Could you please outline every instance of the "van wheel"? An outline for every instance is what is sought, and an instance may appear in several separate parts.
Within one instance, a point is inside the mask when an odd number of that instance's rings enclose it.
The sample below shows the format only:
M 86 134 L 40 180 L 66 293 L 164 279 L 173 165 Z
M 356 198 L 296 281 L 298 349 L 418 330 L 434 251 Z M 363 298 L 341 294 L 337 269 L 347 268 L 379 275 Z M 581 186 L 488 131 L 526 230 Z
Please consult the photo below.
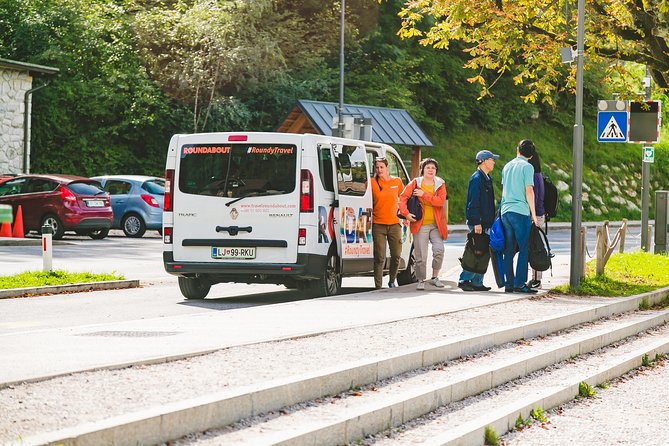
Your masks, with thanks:
M 341 293 L 342 276 L 339 265 L 339 258 L 335 255 L 329 255 L 327 261 L 326 267 L 321 274 L 321 277 L 313 282 L 313 291 L 315 295 L 320 297 L 325 296 L 332 296 Z
M 187 299 L 204 299 L 210 291 L 211 285 L 205 278 L 199 277 L 192 278 L 182 277 L 178 277 L 178 282 L 181 293 Z
M 399 285 L 405 285 L 417 282 L 415 263 L 415 258 L 414 253 L 412 248 L 410 255 L 407 267 L 403 270 L 399 272 L 397 279 Z

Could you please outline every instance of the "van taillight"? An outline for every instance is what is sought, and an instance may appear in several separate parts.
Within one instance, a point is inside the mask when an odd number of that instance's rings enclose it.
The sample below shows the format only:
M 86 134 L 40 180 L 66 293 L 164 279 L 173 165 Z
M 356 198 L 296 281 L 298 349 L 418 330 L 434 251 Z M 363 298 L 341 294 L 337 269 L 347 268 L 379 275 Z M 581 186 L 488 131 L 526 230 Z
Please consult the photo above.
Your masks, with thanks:
M 164 208 L 163 206 L 164 211 L 173 211 L 173 203 L 174 181 L 174 169 L 167 169 L 165 172 L 165 180 L 164 203 Z
M 64 203 L 67 204 L 74 204 L 76 201 L 76 197 L 67 187 L 63 186 L 61 188 L 61 197 Z
M 306 245 L 307 240 L 306 237 L 306 228 L 299 228 L 298 233 L 298 245 L 302 246 Z
M 301 170 L 300 191 L 301 191 L 300 198 L 300 212 L 314 212 L 313 181 L 313 176 L 309 170 L 303 169 L 305 170 Z
M 247 141 L 248 137 L 247 135 L 229 135 L 228 140 L 229 141 Z
M 163 233 L 164 243 L 167 244 L 172 244 L 172 234 L 173 228 L 171 227 L 164 227 L 163 229 Z

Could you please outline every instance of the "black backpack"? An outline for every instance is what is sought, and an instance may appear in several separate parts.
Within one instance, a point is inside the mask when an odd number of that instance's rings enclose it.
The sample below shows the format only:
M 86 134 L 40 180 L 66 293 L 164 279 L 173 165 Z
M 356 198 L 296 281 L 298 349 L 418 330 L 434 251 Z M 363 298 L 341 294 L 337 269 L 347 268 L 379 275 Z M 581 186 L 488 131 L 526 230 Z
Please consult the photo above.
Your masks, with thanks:
M 480 274 L 485 274 L 487 270 L 490 259 L 489 238 L 488 234 L 483 233 L 477 234 L 473 231 L 467 234 L 467 240 L 463 254 L 463 256 L 459 259 L 463 270 Z
M 546 235 L 543 230 L 532 223 L 528 246 L 528 253 L 529 263 L 532 268 L 537 271 L 545 271 L 552 267 L 552 258 L 555 255 L 551 253 L 550 246 Z
M 544 201 L 545 217 L 547 221 L 556 216 L 557 212 L 558 202 L 558 192 L 557 188 L 550 179 L 542 174 L 543 179 L 544 183 Z

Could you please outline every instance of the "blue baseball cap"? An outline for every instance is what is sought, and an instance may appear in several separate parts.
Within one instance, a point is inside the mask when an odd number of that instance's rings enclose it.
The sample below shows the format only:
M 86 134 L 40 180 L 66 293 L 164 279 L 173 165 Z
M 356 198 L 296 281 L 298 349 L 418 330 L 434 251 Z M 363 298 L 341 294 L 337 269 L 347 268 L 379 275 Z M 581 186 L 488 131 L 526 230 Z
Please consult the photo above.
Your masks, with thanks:
M 493 159 L 497 159 L 501 156 L 492 153 L 491 151 L 487 150 L 481 150 L 483 151 L 479 151 L 476 155 L 476 161 L 478 162 L 482 162 L 486 160 L 491 158 Z

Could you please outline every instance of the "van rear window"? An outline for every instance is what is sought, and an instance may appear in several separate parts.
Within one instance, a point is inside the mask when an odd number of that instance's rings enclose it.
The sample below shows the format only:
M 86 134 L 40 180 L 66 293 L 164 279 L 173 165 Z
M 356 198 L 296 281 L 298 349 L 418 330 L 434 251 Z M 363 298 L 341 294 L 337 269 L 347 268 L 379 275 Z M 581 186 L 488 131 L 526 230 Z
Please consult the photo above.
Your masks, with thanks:
M 188 144 L 182 146 L 178 184 L 180 191 L 187 194 L 217 196 L 233 198 L 247 196 L 288 194 L 294 191 L 296 182 L 296 170 L 297 148 L 293 145 L 261 144 L 225 144 Z

